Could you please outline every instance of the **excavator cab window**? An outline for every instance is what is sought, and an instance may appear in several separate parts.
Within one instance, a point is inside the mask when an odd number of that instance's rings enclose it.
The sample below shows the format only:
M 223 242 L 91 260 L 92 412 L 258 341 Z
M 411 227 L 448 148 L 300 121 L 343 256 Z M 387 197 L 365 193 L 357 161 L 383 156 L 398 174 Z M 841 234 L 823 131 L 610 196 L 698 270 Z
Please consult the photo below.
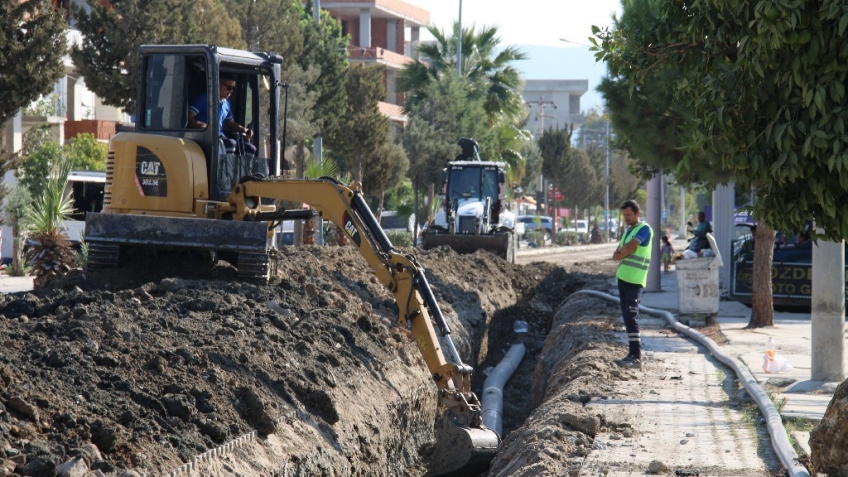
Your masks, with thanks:
M 184 130 L 188 128 L 187 120 L 189 104 L 198 90 L 205 91 L 205 75 L 202 70 L 205 66 L 205 59 L 200 55 L 164 54 L 151 54 L 145 58 L 144 74 L 142 118 L 136 118 L 143 129 L 152 130 Z

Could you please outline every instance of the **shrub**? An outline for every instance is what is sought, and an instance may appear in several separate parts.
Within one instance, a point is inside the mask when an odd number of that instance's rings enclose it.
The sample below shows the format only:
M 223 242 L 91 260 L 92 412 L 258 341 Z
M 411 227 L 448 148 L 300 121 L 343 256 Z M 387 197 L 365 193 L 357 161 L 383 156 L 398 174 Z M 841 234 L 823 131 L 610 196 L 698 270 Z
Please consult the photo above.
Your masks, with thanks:
M 557 233 L 554 241 L 557 245 L 566 246 L 570 245 L 574 245 L 578 243 L 578 238 L 576 233 L 571 231 L 561 231 Z
M 413 245 L 412 240 L 412 236 L 410 232 L 388 232 L 387 236 L 393 245 L 401 247 L 410 247 Z

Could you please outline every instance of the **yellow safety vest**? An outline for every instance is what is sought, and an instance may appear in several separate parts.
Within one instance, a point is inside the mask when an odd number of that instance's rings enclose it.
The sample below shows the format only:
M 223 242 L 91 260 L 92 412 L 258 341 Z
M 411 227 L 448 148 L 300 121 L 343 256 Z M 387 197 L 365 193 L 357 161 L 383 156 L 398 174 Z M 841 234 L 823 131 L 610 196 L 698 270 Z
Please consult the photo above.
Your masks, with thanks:
M 616 272 L 616 277 L 628 283 L 639 284 L 644 288 L 647 283 L 647 278 L 652 252 L 652 246 L 653 232 L 649 225 L 645 222 L 641 222 L 622 235 L 620 246 L 622 247 L 632 240 L 638 231 L 643 227 L 647 227 L 650 233 L 647 245 L 644 246 L 640 244 L 634 252 L 622 260 Z

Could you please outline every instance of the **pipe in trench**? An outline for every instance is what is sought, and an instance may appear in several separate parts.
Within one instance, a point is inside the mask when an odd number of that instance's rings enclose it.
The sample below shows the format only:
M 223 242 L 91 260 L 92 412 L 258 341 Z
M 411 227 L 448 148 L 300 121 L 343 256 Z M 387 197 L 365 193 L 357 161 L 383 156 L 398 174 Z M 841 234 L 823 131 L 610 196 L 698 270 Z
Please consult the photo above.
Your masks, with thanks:
M 749 394 L 753 397 L 765 419 L 774 449 L 782 464 L 787 470 L 790 477 L 810 477 L 809 471 L 798 462 L 798 456 L 790 442 L 780 414 L 769 397 L 759 385 L 747 366 L 735 358 L 725 353 L 718 344 L 709 338 L 689 327 L 678 322 L 674 315 L 666 311 L 654 309 L 640 305 L 639 310 L 646 313 L 664 318 L 670 327 L 707 348 L 716 359 L 733 369 Z M 618 303 L 620 298 L 594 290 L 581 290 L 572 294 L 570 298 L 579 295 L 588 295 Z
M 484 383 L 481 404 L 481 414 L 484 426 L 493 430 L 500 436 L 502 432 L 503 404 L 503 387 L 517 368 L 521 361 L 525 353 L 525 346 L 520 343 L 512 345 L 501 362 L 493 370 L 486 379 Z

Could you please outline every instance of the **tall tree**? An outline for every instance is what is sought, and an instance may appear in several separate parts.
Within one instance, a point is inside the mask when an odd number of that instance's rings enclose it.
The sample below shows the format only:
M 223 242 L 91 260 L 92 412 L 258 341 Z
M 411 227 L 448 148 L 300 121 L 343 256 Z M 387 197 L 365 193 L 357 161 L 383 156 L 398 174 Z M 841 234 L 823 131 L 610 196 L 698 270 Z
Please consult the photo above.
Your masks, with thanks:
M 543 159 L 542 166 L 542 173 L 546 178 L 550 180 L 554 188 L 560 190 L 565 198 L 569 193 L 565 179 L 569 171 L 569 164 L 568 160 L 570 151 L 571 137 L 571 131 L 567 129 L 563 129 L 551 127 L 544 132 L 537 142 Z
M 386 96 L 382 80 L 382 67 L 360 64 L 351 65 L 348 71 L 346 85 L 348 104 L 343 117 L 343 126 L 339 134 L 338 151 L 343 154 L 346 169 L 356 181 L 362 181 L 364 169 L 376 166 L 369 163 L 375 156 L 378 149 L 384 146 L 388 138 L 389 128 L 388 118 L 379 111 L 378 102 Z
M 413 152 L 410 149 L 414 142 L 408 142 L 404 137 L 404 146 L 410 159 L 410 177 L 415 188 L 428 187 L 428 206 L 434 203 L 434 186 L 440 170 L 447 166 L 448 162 L 454 160 L 459 151 L 456 141 L 463 136 L 476 139 L 480 148 L 480 155 L 483 160 L 497 160 L 495 130 L 486 127 L 485 112 L 481 98 L 467 95 L 467 80 L 458 77 L 455 71 L 445 71 L 440 81 L 429 84 L 423 100 L 413 106 L 409 113 L 410 123 L 412 118 L 417 118 L 428 124 L 430 128 L 424 128 L 421 124 L 417 132 L 419 138 L 429 137 L 434 144 L 427 146 L 416 145 L 419 149 Z M 420 217 L 429 217 L 428 211 L 420 210 L 416 204 L 416 213 Z M 413 153 L 420 156 L 420 163 L 412 158 Z M 409 123 L 405 134 L 409 134 Z
M 597 204 L 603 191 L 603 176 L 599 174 L 598 164 L 592 162 L 590 155 L 586 150 L 569 147 L 566 153 L 565 169 L 560 172 L 559 184 L 568 205 L 574 205 L 580 208 L 589 208 Z
M 7 0 L 0 3 L 0 24 L 4 33 L 0 38 L 0 109 L 0 126 L 15 115 L 18 110 L 51 91 L 54 85 L 64 73 L 62 58 L 66 52 L 66 37 L 67 25 L 61 11 L 54 8 L 48 0 L 33 0 L 21 2 Z
M 418 218 L 425 217 L 428 223 L 433 217 L 428 213 L 422 213 L 420 195 L 423 188 L 436 182 L 439 172 L 446 164 L 445 158 L 452 158 L 460 151 L 453 138 L 447 137 L 435 127 L 434 123 L 426 119 L 427 111 L 422 110 L 415 114 L 411 114 L 402 141 L 409 163 L 408 176 L 412 182 L 413 188 L 413 200 L 415 212 Z M 413 236 L 418 237 L 418 225 L 421 220 L 416 220 Z
M 672 86 L 676 100 L 689 104 L 692 113 L 684 119 L 681 145 L 687 152 L 676 168 L 683 170 L 711 168 L 728 172 L 738 183 L 749 179 L 757 188 L 758 200 L 754 207 L 755 215 L 780 228 L 799 229 L 812 217 L 828 238 L 840 240 L 848 236 L 848 147 L 845 112 L 848 101 L 845 91 L 848 70 L 842 67 L 848 57 L 848 50 L 841 48 L 848 23 L 848 15 L 842 2 L 772 2 L 756 0 L 700 2 L 694 1 L 659 0 L 637 2 L 653 13 L 632 28 L 620 23 L 615 30 L 598 31 L 600 53 L 614 74 L 634 87 L 645 84 L 645 79 L 655 71 L 675 67 L 680 74 Z
M 135 111 L 138 63 L 137 46 L 144 44 L 163 44 L 208 43 L 231 47 L 243 46 L 240 33 L 235 35 L 236 25 L 225 9 L 216 2 L 209 0 L 198 0 L 190 2 L 175 0 L 116 1 L 105 7 L 99 0 L 88 0 L 89 12 L 79 6 L 71 7 L 80 31 L 83 35 L 82 45 L 74 47 L 71 56 L 79 72 L 86 79 L 86 85 L 106 103 L 131 112 Z M 221 25 L 223 28 L 210 28 L 210 25 Z
M 846 98 L 837 94 L 826 99 L 807 86 L 825 78 L 834 79 L 829 71 L 833 54 L 824 52 L 824 40 L 803 52 L 787 41 L 786 33 L 799 26 L 803 6 L 779 26 L 763 14 L 771 3 L 752 0 L 737 2 L 707 2 L 634 0 L 625 4 L 625 9 L 613 29 L 595 30 L 597 56 L 606 61 L 611 77 L 601 86 L 612 110 L 616 129 L 646 176 L 658 170 L 673 173 L 681 182 L 715 184 L 732 180 L 759 191 L 754 213 L 763 225 L 761 247 L 770 250 L 775 236 L 764 233 L 774 224 L 788 228 L 798 227 L 811 217 L 821 220 L 831 237 L 841 236 L 846 225 L 836 204 L 845 204 L 845 189 L 828 172 L 842 168 L 843 142 L 824 144 L 830 133 L 838 133 L 837 118 Z M 758 254 L 755 268 L 764 273 L 755 276 L 750 326 L 772 326 L 774 313 L 771 307 L 771 254 Z M 804 15 L 832 17 L 823 38 L 836 33 L 832 13 L 806 11 Z
M 299 12 L 299 24 L 303 37 L 303 51 L 296 59 L 304 70 L 314 65 L 321 73 L 310 90 L 317 93 L 315 113 L 322 121 L 319 127 L 319 134 L 325 137 L 329 146 L 333 147 L 337 142 L 336 138 L 342 128 L 344 111 L 348 103 L 345 84 L 348 67 L 347 51 L 348 37 L 342 33 L 341 23 L 330 16 L 328 11 L 322 9 L 319 23 L 312 19 L 312 2 L 308 0 L 304 6 L 299 0 L 294 3 Z
M 511 45 L 498 51 L 500 43 L 497 27 L 485 26 L 478 31 L 473 28 L 462 28 L 462 51 L 463 63 L 462 74 L 468 81 L 468 92 L 483 99 L 489 126 L 493 126 L 503 119 L 508 123 L 514 123 L 520 120 L 525 114 L 524 102 L 519 92 L 522 82 L 520 72 L 510 63 L 527 58 L 525 54 Z M 422 43 L 417 46 L 420 55 L 427 58 L 427 62 L 420 61 L 407 64 L 401 71 L 397 83 L 398 91 L 408 93 L 405 108 L 408 112 L 417 103 L 426 98 L 429 84 L 440 81 L 445 71 L 456 71 L 456 42 L 459 26 L 454 22 L 452 35 L 448 36 L 444 31 L 432 26 L 427 28 L 436 41 L 429 43 Z
M 402 145 L 389 139 L 385 144 L 375 150 L 363 171 L 363 183 L 366 195 L 370 198 L 378 198 L 378 206 L 375 214 L 378 218 L 384 209 L 384 201 L 385 195 L 400 187 L 409 168 L 409 161 Z

